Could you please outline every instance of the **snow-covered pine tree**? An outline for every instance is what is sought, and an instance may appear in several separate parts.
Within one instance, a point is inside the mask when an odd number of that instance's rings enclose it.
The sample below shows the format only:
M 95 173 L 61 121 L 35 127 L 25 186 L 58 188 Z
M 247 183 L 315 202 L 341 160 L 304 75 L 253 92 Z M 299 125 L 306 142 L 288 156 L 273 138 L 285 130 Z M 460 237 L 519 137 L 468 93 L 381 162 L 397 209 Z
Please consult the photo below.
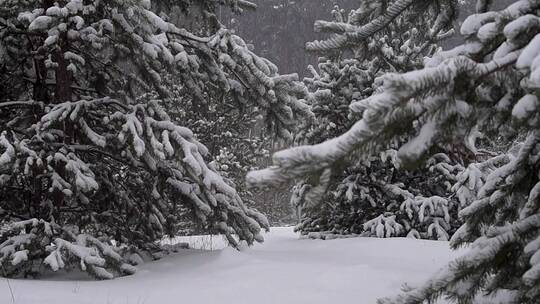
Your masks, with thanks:
M 451 199 L 451 186 L 456 180 L 456 174 L 464 168 L 441 153 L 430 161 L 428 165 L 417 170 L 405 172 L 395 170 L 392 149 L 377 156 L 362 160 L 351 154 L 333 168 L 328 184 L 323 189 L 325 195 L 309 195 L 310 179 L 304 180 L 296 185 L 292 198 L 294 206 L 298 204 L 304 216 L 296 229 L 309 236 L 324 238 L 347 234 L 363 234 L 381 237 L 402 236 L 442 239 L 446 239 L 460 226 L 456 216 L 458 205 L 456 199 Z M 411 23 L 412 16 L 404 15 L 398 17 L 392 24 L 362 41 L 328 49 L 324 42 L 307 43 L 308 49 L 322 55 L 317 69 L 309 67 L 313 77 L 303 79 L 310 92 L 308 100 L 316 117 L 312 123 L 307 124 L 297 137 L 297 141 L 304 144 L 317 144 L 346 132 L 359 117 L 349 112 L 349 103 L 371 96 L 374 91 L 373 83 L 375 78 L 387 72 L 405 72 L 422 67 L 424 57 L 431 55 L 437 50 L 436 42 L 449 36 L 453 31 L 449 25 L 440 28 L 440 32 L 430 34 L 421 29 L 431 27 L 434 21 L 423 16 L 415 17 L 415 22 Z M 382 12 L 377 2 L 366 1 L 348 14 L 336 6 L 332 12 L 334 22 L 317 21 L 315 29 L 335 32 L 344 27 L 360 26 L 371 18 L 378 18 Z
M 241 241 L 249 243 L 262 240 L 260 229 L 269 227 L 266 218 L 255 210 L 246 207 L 233 187 L 225 182 L 212 165 L 207 163 L 208 149 L 197 140 L 192 131 L 172 121 L 161 104 L 172 97 L 172 83 L 182 86 L 185 97 L 197 103 L 211 101 L 210 96 L 233 95 L 246 104 L 257 106 L 274 132 L 282 138 L 289 138 L 296 114 L 306 114 L 309 110 L 299 98 L 305 87 L 292 75 L 279 75 L 274 65 L 250 51 L 242 39 L 220 26 L 213 14 L 215 1 L 169 1 L 131 0 L 94 1 L 4 0 L 0 6 L 0 212 L 3 227 L 0 236 L 0 265 L 5 276 L 40 272 L 47 266 L 53 269 L 78 267 L 101 279 L 134 272 L 112 244 L 121 245 L 124 251 L 153 249 L 164 234 L 173 233 L 182 207 L 188 207 L 197 221 L 222 234 L 235 246 Z M 167 13 L 174 5 L 215 25 L 188 30 L 172 22 Z M 224 1 L 236 10 L 250 3 L 241 0 Z
M 380 300 L 380 303 L 424 303 L 445 296 L 458 303 L 472 303 L 480 295 L 504 296 L 504 303 L 537 303 L 540 296 L 540 182 L 538 173 L 540 154 L 539 106 L 540 70 L 540 0 L 517 0 L 501 10 L 491 10 L 492 1 L 478 0 L 477 13 L 468 17 L 461 27 L 461 34 L 467 39 L 463 44 L 427 59 L 425 68 L 403 74 L 389 73 L 375 80 L 380 85 L 377 93 L 366 99 L 351 104 L 351 110 L 362 114 L 362 119 L 341 136 L 318 145 L 299 147 L 279 152 L 274 155 L 275 166 L 249 175 L 249 182 L 261 184 L 275 184 L 293 177 L 301 177 L 314 172 L 326 172 L 332 164 L 354 151 L 360 155 L 366 157 L 386 147 L 392 140 L 402 136 L 418 126 L 418 131 L 400 146 L 397 155 L 403 166 L 414 166 L 431 154 L 433 146 L 467 140 L 478 130 L 486 134 L 503 134 L 511 137 L 520 134 L 526 134 L 524 142 L 518 146 L 518 151 L 508 162 L 490 173 L 469 206 L 459 213 L 465 223 L 454 235 L 451 241 L 453 248 L 470 244 L 470 250 L 440 271 L 425 283 L 394 298 Z M 334 44 L 342 44 L 357 39 L 361 39 L 386 26 L 385 22 L 406 11 L 411 1 L 398 1 L 389 4 L 385 14 L 388 18 L 372 23 L 367 27 L 355 28 L 341 36 Z M 436 3 L 441 1 L 422 1 L 422 3 Z
M 181 85 L 175 84 L 172 89 L 173 97 L 162 104 L 173 121 L 186 127 L 193 131 L 199 141 L 207 147 L 213 159 L 212 163 L 217 172 L 231 185 L 235 188 L 246 206 L 254 206 L 270 220 L 268 211 L 272 211 L 270 205 L 268 209 L 260 208 L 265 207 L 268 202 L 264 201 L 259 202 L 255 200 L 255 195 L 245 188 L 245 176 L 248 171 L 258 167 L 263 161 L 269 159 L 269 151 L 272 139 L 260 118 L 261 116 L 256 106 L 245 102 L 241 102 L 237 97 L 231 94 L 214 96 L 208 96 L 208 100 L 204 103 L 196 102 L 186 96 Z M 200 232 L 200 226 L 187 218 L 177 223 L 183 231 L 178 233 Z

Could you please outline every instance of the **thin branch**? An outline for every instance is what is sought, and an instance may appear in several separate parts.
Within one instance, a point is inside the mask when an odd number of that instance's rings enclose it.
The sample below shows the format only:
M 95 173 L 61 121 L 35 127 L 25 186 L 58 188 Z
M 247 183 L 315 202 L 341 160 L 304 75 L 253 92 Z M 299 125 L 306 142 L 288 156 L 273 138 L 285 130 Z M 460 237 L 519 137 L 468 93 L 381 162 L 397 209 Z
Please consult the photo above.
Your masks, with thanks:
M 0 102 L 0 108 L 5 107 L 27 107 L 25 106 L 31 107 L 38 106 L 41 108 L 43 108 L 43 102 L 33 101 L 8 101 L 4 102 Z
M 77 90 L 94 93 L 97 93 L 96 90 L 89 88 L 84 88 L 76 85 L 72 85 L 71 88 Z M 29 82 L 33 84 L 35 84 L 37 83 L 37 79 L 27 78 L 29 77 L 23 77 L 24 80 Z M 50 86 L 55 86 L 57 85 L 56 82 L 52 81 L 46 81 L 45 85 Z

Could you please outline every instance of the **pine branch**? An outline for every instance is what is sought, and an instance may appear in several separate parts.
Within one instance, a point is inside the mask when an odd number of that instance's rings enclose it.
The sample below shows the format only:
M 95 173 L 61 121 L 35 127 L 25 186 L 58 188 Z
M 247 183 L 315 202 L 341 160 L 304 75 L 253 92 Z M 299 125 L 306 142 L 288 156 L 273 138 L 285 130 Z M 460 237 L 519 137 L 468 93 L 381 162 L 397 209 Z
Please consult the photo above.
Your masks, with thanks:
M 134 164 L 125 161 L 126 160 L 116 156 L 106 151 L 104 151 L 94 146 L 78 144 L 53 143 L 46 144 L 55 147 L 64 147 L 70 150 L 89 153 L 96 153 L 110 158 L 118 162 L 128 166 L 134 166 L 140 168 L 146 168 L 143 163 L 138 161 Z
M 306 43 L 306 50 L 318 52 L 342 48 L 350 44 L 359 42 L 371 36 L 385 28 L 390 23 L 401 14 L 416 1 L 414 0 L 399 0 L 395 2 L 381 15 L 367 24 L 359 27 L 355 26 L 346 26 L 338 27 L 342 31 L 347 31 L 343 34 L 336 35 L 328 39 L 319 41 L 317 40 L 312 42 Z M 327 30 L 338 26 L 334 25 L 331 26 L 323 21 L 317 21 L 315 27 L 315 28 Z
M 405 120 L 405 118 L 392 117 L 392 119 L 383 119 L 395 108 L 409 101 L 415 96 L 421 95 L 436 88 L 452 82 L 458 77 L 468 77 L 475 79 L 488 75 L 514 63 L 521 52 L 515 51 L 501 58 L 495 59 L 487 63 L 477 63 L 467 57 L 463 56 L 447 61 L 436 67 L 403 74 L 388 74 L 381 78 L 385 91 L 358 102 L 352 103 L 350 107 L 352 111 L 363 112 L 363 119 L 356 123 L 351 129 L 340 136 L 323 143 L 311 146 L 301 146 L 278 152 L 273 155 L 273 161 L 275 166 L 259 171 L 250 172 L 247 177 L 247 183 L 251 186 L 275 186 L 326 168 L 342 159 L 360 147 L 375 142 L 382 137 L 386 128 L 397 121 Z M 407 117 L 407 110 L 400 114 Z M 378 147 L 372 144 L 371 147 Z M 422 115 L 420 111 L 417 115 Z

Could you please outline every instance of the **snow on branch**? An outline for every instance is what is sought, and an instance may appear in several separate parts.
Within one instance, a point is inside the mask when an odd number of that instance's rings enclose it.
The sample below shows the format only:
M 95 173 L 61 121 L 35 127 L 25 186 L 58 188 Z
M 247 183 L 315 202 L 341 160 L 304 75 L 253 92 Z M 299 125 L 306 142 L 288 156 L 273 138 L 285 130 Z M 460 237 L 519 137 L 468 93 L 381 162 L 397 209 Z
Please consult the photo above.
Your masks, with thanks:
M 333 22 L 319 20 L 315 22 L 314 27 L 315 31 L 320 32 L 329 32 L 334 34 L 328 38 L 306 43 L 306 49 L 309 51 L 320 52 L 343 49 L 357 46 L 366 41 L 379 32 L 389 30 L 391 24 L 403 22 L 400 18 L 409 18 L 405 21 L 411 25 L 417 17 L 417 13 L 413 12 L 417 1 L 409 0 L 397 0 L 387 4 L 386 1 L 369 1 L 359 4 L 360 8 L 352 12 L 347 21 L 342 18 Z M 428 3 L 422 5 L 432 6 L 438 13 L 434 19 L 426 36 L 430 40 L 444 39 L 447 34 L 440 32 L 446 29 L 448 33 L 448 26 L 455 17 L 456 11 L 456 5 L 455 1 L 428 1 Z M 425 6 L 420 5 L 420 9 L 425 10 Z M 426 10 L 427 15 L 432 14 L 432 12 Z M 406 14 L 407 10 L 411 10 L 410 14 Z
M 414 3 L 414 0 L 399 0 L 391 4 L 391 5 L 385 12 L 365 25 L 361 26 L 356 26 L 341 24 L 330 23 L 322 21 L 317 21 L 315 24 L 315 29 L 319 31 L 324 31 L 328 30 L 341 32 L 345 32 L 344 34 L 340 34 L 321 41 L 317 40 L 306 44 L 306 49 L 310 51 L 322 51 L 341 48 L 351 43 L 356 43 L 370 36 L 383 29 L 391 22 L 410 6 Z
M 31 219 L 13 223 L 0 228 L 0 265 L 4 271 L 3 275 L 11 275 L 16 273 L 18 269 L 25 268 L 28 275 L 37 272 L 36 265 L 28 257 L 30 253 L 35 254 L 43 250 L 47 255 L 42 262 L 55 272 L 63 268 L 78 267 L 99 279 L 110 279 L 119 274 L 132 274 L 136 271 L 134 267 L 124 262 L 120 253 L 120 249 L 85 234 L 78 234 L 61 227 L 54 223 L 36 219 Z
M 334 163 L 356 150 L 360 149 L 368 155 L 377 151 L 383 145 L 387 128 L 399 121 L 417 119 L 423 114 L 430 100 L 417 104 L 413 104 L 413 97 L 428 95 L 439 87 L 445 89 L 460 77 L 468 77 L 472 79 L 477 79 L 490 74 L 511 64 L 515 63 L 520 53 L 516 51 L 509 54 L 502 58 L 495 59 L 487 63 L 479 64 L 464 56 L 446 61 L 435 67 L 403 74 L 387 74 L 377 80 L 380 84 L 381 92 L 361 101 L 350 104 L 351 111 L 362 113 L 362 119 L 353 125 L 350 130 L 335 138 L 317 145 L 296 147 L 275 153 L 273 157 L 274 166 L 248 174 L 247 183 L 253 186 L 264 186 L 280 184 L 292 179 L 329 167 Z M 399 111 L 400 107 L 406 108 L 409 104 L 413 109 L 408 111 Z M 421 155 L 410 155 L 416 159 Z

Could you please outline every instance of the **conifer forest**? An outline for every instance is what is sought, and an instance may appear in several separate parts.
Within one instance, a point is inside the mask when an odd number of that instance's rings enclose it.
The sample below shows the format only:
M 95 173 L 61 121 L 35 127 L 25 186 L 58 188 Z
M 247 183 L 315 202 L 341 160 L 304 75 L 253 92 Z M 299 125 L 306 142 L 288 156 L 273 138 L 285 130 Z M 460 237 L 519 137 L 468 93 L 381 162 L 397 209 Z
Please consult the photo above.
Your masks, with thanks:
M 218 304 L 361 304 L 540 304 L 540 0 L 0 0 L 0 304 Z

